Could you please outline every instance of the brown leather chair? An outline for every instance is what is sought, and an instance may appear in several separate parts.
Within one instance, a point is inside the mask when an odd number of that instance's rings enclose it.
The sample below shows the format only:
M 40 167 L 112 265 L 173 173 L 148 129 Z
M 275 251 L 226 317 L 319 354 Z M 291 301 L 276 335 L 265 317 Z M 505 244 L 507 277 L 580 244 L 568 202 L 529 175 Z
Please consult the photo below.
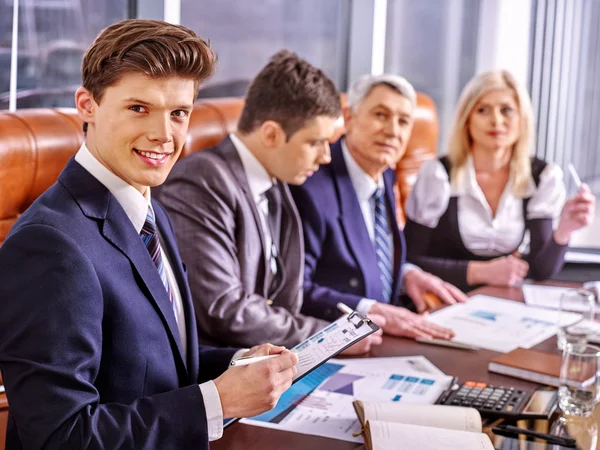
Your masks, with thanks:
M 19 215 L 28 208 L 37 197 L 56 181 L 58 175 L 80 146 L 83 139 L 81 122 L 74 109 L 24 109 L 14 113 L 0 112 L 0 246 Z M 417 172 L 424 162 L 435 157 L 438 134 L 437 116 L 434 104 L 428 96 L 419 93 L 415 127 L 405 154 L 396 168 L 398 179 L 396 196 L 398 204 L 398 220 L 402 226 L 405 220 L 403 206 L 413 186 Z M 182 157 L 190 153 L 216 144 L 229 132 L 233 130 L 243 107 L 243 101 L 240 97 L 199 100 L 191 117 L 189 133 Z M 344 133 L 341 121 L 336 137 Z
M 0 112 L 0 246 L 19 216 L 49 187 L 53 184 L 68 161 L 78 150 L 83 140 L 82 123 L 74 109 L 48 109 L 21 109 L 15 113 Z M 403 226 L 405 219 L 403 205 L 411 190 L 418 170 L 425 161 L 435 157 L 438 134 L 438 125 L 435 107 L 431 99 L 423 94 L 419 94 L 415 126 L 405 154 L 396 168 L 398 179 L 396 190 L 398 221 Z M 226 134 L 234 129 L 243 107 L 243 98 L 220 98 L 199 100 L 191 117 L 189 132 L 182 156 L 217 144 Z M 4 450 L 6 425 L 8 405 L 4 394 L 0 394 L 0 450 Z M 340 121 L 336 139 L 343 133 L 343 125 Z

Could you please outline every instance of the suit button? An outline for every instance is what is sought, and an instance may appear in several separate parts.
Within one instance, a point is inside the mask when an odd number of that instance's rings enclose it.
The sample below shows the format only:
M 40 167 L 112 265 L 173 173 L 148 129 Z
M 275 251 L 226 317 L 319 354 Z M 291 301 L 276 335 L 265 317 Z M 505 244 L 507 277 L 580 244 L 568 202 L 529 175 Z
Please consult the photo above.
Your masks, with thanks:
M 271 306 L 273 304 L 273 300 L 269 299 L 266 300 L 267 305 Z
M 349 281 L 349 283 L 350 287 L 354 288 L 358 287 L 358 279 L 356 278 L 351 278 Z

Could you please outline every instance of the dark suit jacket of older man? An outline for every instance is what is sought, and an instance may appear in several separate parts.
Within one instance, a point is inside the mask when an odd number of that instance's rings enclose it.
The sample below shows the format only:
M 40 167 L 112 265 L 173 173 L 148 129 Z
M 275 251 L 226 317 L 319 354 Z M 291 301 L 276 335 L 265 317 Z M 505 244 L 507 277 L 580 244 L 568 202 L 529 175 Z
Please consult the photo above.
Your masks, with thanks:
M 325 321 L 301 315 L 304 250 L 300 220 L 286 183 L 279 183 L 282 196 L 281 245 L 280 254 L 285 276 L 277 291 L 268 296 L 269 262 L 265 248 L 265 239 L 259 215 L 241 159 L 230 137 L 226 138 L 215 147 L 197 152 L 182 159 L 176 164 L 167 181 L 156 194 L 168 211 L 173 222 L 183 259 L 188 267 L 188 275 L 196 311 L 200 341 L 217 345 L 234 345 L 251 346 L 266 342 L 291 347 L 326 325 Z
M 359 202 L 342 153 L 341 139 L 331 146 L 331 163 L 323 167 L 301 186 L 292 186 L 291 190 L 302 220 L 306 247 L 304 283 L 304 313 L 331 320 L 339 316 L 336 305 L 339 301 L 355 309 L 362 297 L 382 301 L 382 287 L 375 249 L 367 230 Z M 395 205 L 393 189 L 395 178 L 393 170 L 388 170 L 383 173 L 388 218 L 394 242 L 394 283 L 392 287 L 392 304 L 400 306 L 410 306 L 408 299 L 401 295 L 401 268 L 405 261 L 406 248 L 404 236 L 395 219 Z
M 60 449 L 208 449 L 207 421 L 199 383 L 215 378 L 227 368 L 235 350 L 198 347 L 193 307 L 172 227 L 164 211 L 157 202 L 152 201 L 164 251 L 168 256 L 181 293 L 187 332 L 187 357 L 183 352 L 173 308 L 153 260 L 122 207 L 111 192 L 78 163 L 72 159 L 54 184 L 18 220 L 0 250 L 0 365 L 10 405 L 6 450 L 29 448 Z

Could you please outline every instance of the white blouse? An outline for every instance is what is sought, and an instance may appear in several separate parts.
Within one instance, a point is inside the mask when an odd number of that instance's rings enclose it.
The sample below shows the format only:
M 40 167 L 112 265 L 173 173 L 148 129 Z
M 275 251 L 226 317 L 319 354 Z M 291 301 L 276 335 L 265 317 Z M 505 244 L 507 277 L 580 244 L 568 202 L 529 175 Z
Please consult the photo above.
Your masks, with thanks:
M 457 197 L 458 220 L 460 235 L 466 248 L 474 254 L 482 256 L 497 256 L 510 253 L 518 247 L 520 252 L 527 253 L 529 240 L 528 234 L 523 240 L 526 219 L 550 218 L 555 220 L 559 216 L 566 196 L 562 170 L 555 164 L 549 162 L 540 175 L 538 187 L 531 176 L 527 191 L 522 198 L 511 193 L 512 175 L 501 196 L 495 217 L 477 181 L 474 166 L 470 157 L 463 173 L 462 181 L 457 187 L 451 184 L 446 170 L 439 160 L 428 161 L 421 169 L 414 187 L 406 205 L 406 212 L 409 219 L 424 226 L 435 229 L 440 219 L 447 209 L 451 197 Z M 523 217 L 523 197 L 530 198 L 527 208 L 526 218 Z

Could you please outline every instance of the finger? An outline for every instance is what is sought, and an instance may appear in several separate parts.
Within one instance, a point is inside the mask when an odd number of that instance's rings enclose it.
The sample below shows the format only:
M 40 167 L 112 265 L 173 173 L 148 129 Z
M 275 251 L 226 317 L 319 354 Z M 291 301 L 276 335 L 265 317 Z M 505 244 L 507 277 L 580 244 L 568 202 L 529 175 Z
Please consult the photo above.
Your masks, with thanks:
M 273 353 L 271 353 L 271 349 L 275 347 L 271 344 L 260 344 L 262 345 L 255 346 L 251 348 L 249 352 L 248 352 L 243 356 L 266 356 Z
M 383 315 L 377 314 L 370 314 L 369 313 L 368 318 L 380 327 L 382 328 L 386 326 L 387 322 L 387 320 Z
M 424 327 L 425 328 L 420 329 L 435 338 L 448 339 L 453 338 L 454 334 L 453 330 L 447 328 L 437 327 L 436 328 Z
M 426 330 L 418 326 L 412 326 L 408 325 L 408 326 L 404 328 L 404 333 L 401 335 L 408 337 L 419 338 L 423 338 L 430 339 L 434 337 L 433 334 L 430 333 Z
M 298 358 L 296 354 L 288 350 L 286 350 L 280 354 L 279 357 L 267 360 L 265 362 L 270 364 L 273 370 L 277 372 L 285 371 L 298 363 Z
M 451 294 L 455 299 L 456 301 L 461 302 L 465 302 L 468 300 L 468 296 L 455 286 L 453 284 L 446 282 L 444 282 L 446 288 Z
M 426 306 L 424 300 L 421 295 L 420 293 L 417 293 L 413 295 L 409 295 L 415 306 L 418 313 L 420 313 L 426 310 Z
M 451 305 L 456 303 L 455 299 L 453 297 L 447 289 L 446 289 L 444 284 L 440 285 L 437 285 L 434 287 L 435 293 L 442 301 L 443 303 Z

